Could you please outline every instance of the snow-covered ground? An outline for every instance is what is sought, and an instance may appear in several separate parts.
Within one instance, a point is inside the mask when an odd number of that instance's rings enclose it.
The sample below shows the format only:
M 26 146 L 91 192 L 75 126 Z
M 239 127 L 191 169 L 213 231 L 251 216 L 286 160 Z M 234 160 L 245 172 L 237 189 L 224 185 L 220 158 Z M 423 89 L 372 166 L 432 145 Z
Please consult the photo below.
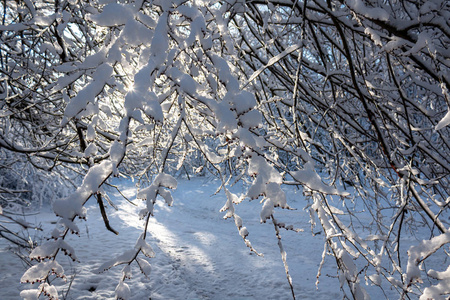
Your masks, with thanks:
M 208 181 L 202 177 L 189 180 L 179 180 L 177 189 L 173 191 L 174 205 L 169 207 L 159 200 L 149 227 L 150 236 L 147 240 L 156 253 L 156 257 L 151 259 L 152 273 L 147 279 L 136 266 L 132 269 L 133 277 L 126 281 L 130 286 L 133 299 L 292 299 L 280 254 L 273 225 L 269 223 L 261 224 L 259 215 L 261 204 L 257 201 L 245 201 L 237 206 L 236 213 L 241 216 L 250 233 L 248 237 L 257 251 L 264 253 L 263 258 L 250 252 L 239 235 L 233 220 L 225 220 L 219 210 L 227 202 L 223 191 L 212 197 L 219 184 L 217 181 Z M 88 202 L 88 221 L 80 221 L 81 236 L 72 235 L 67 241 L 74 247 L 80 263 L 70 262 L 65 256 L 58 259 L 64 267 L 68 282 L 57 279 L 61 298 L 66 295 L 72 276 L 75 276 L 66 299 L 114 299 L 114 290 L 120 278 L 122 267 L 118 266 L 100 274 L 94 272 L 101 264 L 133 247 L 143 228 L 143 221 L 137 217 L 139 208 L 131 205 L 116 192 L 108 193 L 118 207 L 118 211 L 107 208 L 111 226 L 119 232 L 118 237 L 105 229 L 99 210 L 93 201 Z M 276 217 L 279 221 L 305 230 L 303 232 L 283 231 L 281 233 L 297 299 L 337 299 L 342 297 L 336 277 L 335 264 L 332 257 L 327 257 L 317 290 L 315 285 L 317 272 L 323 250 L 323 234 L 312 236 L 309 221 L 309 214 L 302 209 L 306 204 L 300 191 L 293 188 L 287 190 L 288 202 L 296 211 L 276 210 Z M 18 299 L 20 290 L 31 287 L 18 284 L 24 270 L 21 261 L 5 248 L 5 239 L 0 239 L 0 263 L 1 267 L 0 290 L 1 299 Z M 45 211 L 27 221 L 41 223 L 47 236 L 57 219 L 50 211 Z M 123 191 L 132 201 L 135 190 L 132 181 L 122 180 L 118 183 Z M 380 291 L 376 287 L 366 286 L 373 299 L 382 298 Z M 233 193 L 245 192 L 241 187 L 233 187 Z

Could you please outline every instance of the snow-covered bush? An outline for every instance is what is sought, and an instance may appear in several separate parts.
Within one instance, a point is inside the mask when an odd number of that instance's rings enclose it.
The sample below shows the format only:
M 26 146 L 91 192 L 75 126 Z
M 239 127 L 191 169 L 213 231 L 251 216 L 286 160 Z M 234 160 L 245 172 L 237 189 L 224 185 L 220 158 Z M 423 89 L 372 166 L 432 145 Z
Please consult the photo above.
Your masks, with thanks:
M 46 282 L 50 276 L 64 277 L 64 271 L 56 260 L 61 250 L 76 260 L 75 249 L 64 240 L 69 232 L 79 233 L 78 220 L 86 218 L 85 203 L 92 197 L 96 199 L 107 229 L 116 233 L 109 223 L 103 202 L 109 198 L 104 187 L 110 177 L 123 173 L 149 180 L 136 194 L 147 205 L 140 215 L 148 225 L 158 194 L 169 206 L 173 200 L 169 190 L 177 187 L 173 174 L 204 172 L 219 177 L 221 185 L 217 191 L 226 193 L 225 218 L 233 218 L 241 236 L 250 250 L 256 252 L 249 240 L 245 222 L 233 208 L 245 199 L 231 193 L 228 186 L 238 179 L 248 182 L 247 199 L 261 199 L 260 220 L 274 224 L 289 283 L 293 291 L 279 232 L 280 228 L 293 229 L 275 218 L 277 208 L 290 209 L 282 185 L 296 185 L 303 188 L 312 223 L 322 229 L 325 237 L 324 258 L 327 253 L 334 256 L 342 291 L 349 298 L 364 299 L 368 296 L 361 283 L 369 282 L 383 289 L 393 287 L 402 298 L 414 293 L 437 298 L 449 294 L 447 269 L 421 272 L 420 266 L 428 258 L 448 246 L 450 151 L 448 142 L 450 117 L 448 48 L 450 7 L 448 1 L 316 1 L 193 1 L 138 0 L 134 1 L 2 1 L 0 98 L 1 112 L 0 145 L 12 153 L 21 153 L 37 168 L 50 172 L 63 169 L 79 172 L 84 178 L 73 193 L 56 201 L 52 206 L 60 219 L 58 228 L 52 232 L 52 240 L 34 250 L 30 257 L 40 261 L 21 278 L 25 282 L 42 282 L 38 289 L 23 291 L 24 298 L 57 297 L 56 288 Z M 132 292 L 125 281 L 130 277 L 130 265 L 136 263 L 145 275 L 151 269 L 147 259 L 153 256 L 145 229 L 133 248 L 103 266 L 103 270 L 123 264 L 123 274 L 116 289 L 117 298 L 128 298 Z M 416 244 L 405 251 L 401 236 L 422 227 Z
M 43 205 L 51 205 L 56 199 L 65 198 L 73 191 L 75 186 L 80 183 L 79 175 L 71 170 L 57 167 L 51 172 L 38 167 L 27 159 L 26 155 L 9 151 L 5 149 L 0 149 L 1 154 L 0 163 L 1 167 L 0 172 L 0 203 L 3 208 L 11 212 L 31 212 L 39 210 Z

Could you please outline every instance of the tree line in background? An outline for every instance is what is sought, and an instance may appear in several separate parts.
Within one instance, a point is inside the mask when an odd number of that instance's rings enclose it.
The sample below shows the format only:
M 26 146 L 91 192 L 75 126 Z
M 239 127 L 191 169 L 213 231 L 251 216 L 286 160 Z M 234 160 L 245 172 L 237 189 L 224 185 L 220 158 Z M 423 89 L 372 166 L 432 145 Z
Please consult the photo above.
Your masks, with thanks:
M 368 281 L 382 289 L 394 288 L 401 298 L 415 297 L 441 299 L 450 293 L 450 268 L 425 272 L 421 268 L 425 260 L 434 255 L 447 262 L 449 241 L 450 108 L 450 2 L 443 0 L 302 0 L 157 1 L 2 0 L 0 34 L 0 217 L 15 220 L 14 212 L 50 201 L 60 220 L 50 240 L 37 248 L 32 244 L 30 257 L 38 261 L 24 275 L 23 282 L 41 282 L 38 288 L 22 291 L 21 297 L 32 299 L 44 295 L 56 299 L 57 291 L 48 279 L 63 272 L 56 258 L 64 252 L 76 260 L 74 249 L 63 240 L 69 232 L 78 232 L 77 219 L 86 217 L 85 203 L 92 197 L 98 204 L 107 229 L 115 233 L 108 221 L 105 204 L 111 205 L 106 189 L 112 176 L 131 176 L 141 179 L 137 198 L 146 201 L 140 216 L 148 223 L 158 194 L 170 205 L 173 201 L 169 190 L 176 187 L 176 176 L 214 175 L 222 182 L 218 191 L 226 193 L 225 217 L 233 218 L 246 245 L 253 251 L 244 223 L 233 208 L 245 199 L 261 199 L 261 222 L 271 221 L 277 230 L 284 225 L 276 219 L 276 207 L 289 208 L 283 189 L 284 184 L 302 187 L 310 211 L 312 224 L 322 229 L 325 236 L 325 252 L 334 257 L 342 291 L 347 298 L 364 299 L 368 297 L 362 283 Z M 128 267 L 135 262 L 145 274 L 152 252 L 144 230 L 132 253 L 104 267 L 121 264 L 126 265 L 116 291 L 117 297 L 125 297 L 129 291 L 126 281 Z M 236 181 L 247 182 L 247 194 L 234 195 L 228 188 Z M 408 250 L 402 243 L 402 235 L 417 234 L 417 243 Z M 4 225 L 0 224 L 0 234 L 25 247 Z

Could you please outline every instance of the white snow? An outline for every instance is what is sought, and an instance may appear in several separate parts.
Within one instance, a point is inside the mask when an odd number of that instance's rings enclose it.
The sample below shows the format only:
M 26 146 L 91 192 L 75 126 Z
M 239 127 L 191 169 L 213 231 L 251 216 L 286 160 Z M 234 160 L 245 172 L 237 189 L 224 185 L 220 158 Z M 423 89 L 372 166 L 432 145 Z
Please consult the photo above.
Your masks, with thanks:
M 168 15 L 165 11 L 159 18 L 158 23 L 154 31 L 154 35 L 152 39 L 150 50 L 152 56 L 156 64 L 156 65 L 160 65 L 164 63 L 165 59 L 167 56 L 168 45 L 167 28 L 167 23 Z
M 78 232 L 78 227 L 71 221 L 74 217 L 78 216 L 83 219 L 86 215 L 86 208 L 82 206 L 89 198 L 90 196 L 98 191 L 100 186 L 105 179 L 109 177 L 113 170 L 113 162 L 106 160 L 101 163 L 90 168 L 83 181 L 82 185 L 72 194 L 67 198 L 58 200 L 53 203 L 53 209 L 56 214 L 62 218 L 60 221 L 64 223 L 65 226 L 71 229 L 75 232 Z
M 374 42 L 376 46 L 382 46 L 382 42 L 380 36 L 377 31 L 376 31 L 371 28 L 365 28 L 365 34 L 369 35 Z
M 117 286 L 115 290 L 116 295 L 116 299 L 129 299 L 131 295 L 131 292 L 129 287 L 128 284 L 127 284 L 122 281 L 117 285 Z
M 84 153 L 85 157 L 93 156 L 97 154 L 98 150 L 97 145 L 96 147 L 95 143 L 90 143 L 88 147 L 86 149 Z
M 239 120 L 241 123 L 242 127 L 247 128 L 254 128 L 261 127 L 262 125 L 262 115 L 260 111 L 256 110 L 252 110 L 248 112 L 241 116 L 239 116 Z
M 346 2 L 349 8 L 355 12 L 364 16 L 370 19 L 378 20 L 383 21 L 388 21 L 389 19 L 389 14 L 387 11 L 380 7 L 370 7 L 365 5 L 364 1 L 360 0 L 347 0 Z
M 189 37 L 186 40 L 186 46 L 190 46 L 196 41 L 194 40 L 199 40 L 200 42 L 203 40 L 203 36 L 202 32 L 206 32 L 206 26 L 204 16 L 200 15 L 197 17 L 192 21 L 190 30 L 191 30 Z
M 219 211 L 226 199 L 224 192 L 212 197 L 219 183 L 200 179 L 178 181 L 178 189 L 173 192 L 174 206 L 170 208 L 162 202 L 156 202 L 154 212 L 155 216 L 151 218 L 146 242 L 154 251 L 155 258 L 138 257 L 138 262 L 131 265 L 131 279 L 124 280 L 131 292 L 130 299 L 237 299 L 291 299 L 290 293 L 272 224 L 260 224 L 259 211 L 260 203 L 245 201 L 235 207 L 243 213 L 234 220 L 224 220 Z M 59 260 L 66 270 L 67 282 L 59 279 L 53 282 L 57 287 L 61 296 L 63 290 L 67 291 L 72 273 L 77 272 L 67 299 L 110 299 L 115 297 L 116 286 L 121 282 L 122 266 L 114 267 L 100 275 L 95 272 L 103 263 L 112 264 L 117 262 L 117 258 L 128 251 L 135 254 L 137 246 L 146 248 L 140 237 L 144 220 L 138 220 L 138 213 L 142 206 L 134 207 L 118 195 L 110 197 L 119 207 L 119 211 L 107 210 L 112 226 L 119 231 L 118 237 L 106 231 L 98 209 L 95 204 L 88 206 L 87 221 L 78 221 L 78 226 L 82 229 L 79 237 L 74 235 L 67 239 L 74 248 L 81 263 L 74 263 L 61 256 Z M 285 249 L 288 254 L 288 262 L 296 293 L 303 299 L 327 299 L 339 297 L 339 284 L 335 279 L 323 276 L 319 291 L 315 289 L 316 272 L 320 259 L 323 237 L 312 238 L 310 234 L 297 234 L 287 231 L 283 236 Z M 3 248 L 4 240 L 0 239 L 0 264 L 6 267 L 0 287 L 0 293 L 4 299 L 17 299 L 21 290 L 27 290 L 31 286 L 18 284 L 24 270 L 19 259 Z M 298 210 L 288 219 L 297 227 L 308 228 L 309 215 L 301 210 L 303 203 L 297 202 Z M 48 233 L 55 226 L 49 223 L 57 218 L 51 213 L 43 212 L 38 216 Z M 246 236 L 257 250 L 263 253 L 264 257 L 255 256 L 247 247 L 241 236 Z M 166 187 L 172 187 L 177 183 L 169 177 L 163 175 L 157 181 Z M 124 192 L 133 200 L 132 196 L 135 192 L 131 182 L 123 182 L 119 184 L 126 187 Z M 124 297 L 128 296 L 126 287 L 121 285 L 117 292 Z M 336 275 L 335 271 L 325 266 L 322 274 Z M 237 198 L 244 191 L 236 186 L 232 192 Z M 288 218 L 286 212 L 275 209 L 280 219 Z M 32 298 L 36 291 L 22 291 Z M 130 249 L 137 239 L 135 249 Z M 241 229 L 235 229 L 238 223 Z
M 256 101 L 255 97 L 252 93 L 245 91 L 241 91 L 238 93 L 234 92 L 236 91 L 232 91 L 227 93 L 223 100 L 229 102 L 231 106 L 236 112 L 239 115 L 243 113 L 248 111 L 256 106 Z
M 406 278 L 405 282 L 407 288 L 416 281 L 421 281 L 421 272 L 420 267 L 421 261 L 429 256 L 435 252 L 446 244 L 450 243 L 450 231 L 449 231 L 438 236 L 436 236 L 429 240 L 423 240 L 419 245 L 411 246 L 408 252 L 409 257 L 406 272 Z
M 441 295 L 446 295 L 450 294 L 450 264 L 446 270 L 447 271 L 439 272 L 431 269 L 428 273 L 429 276 L 436 279 L 443 280 L 437 284 L 430 287 L 425 288 L 422 295 L 421 294 L 420 300 L 434 299 L 439 300 L 443 300 L 446 298 Z
M 214 64 L 214 65 L 218 72 L 219 80 L 225 84 L 227 88 L 228 91 L 238 91 L 239 89 L 239 84 L 237 80 L 231 75 L 230 68 L 226 60 L 216 55 L 211 55 L 211 58 Z
M 195 95 L 197 90 L 198 85 L 196 81 L 189 75 L 187 74 L 183 74 L 178 78 L 178 82 L 181 89 L 186 93 L 190 95 Z
M 225 102 L 221 102 L 214 105 L 214 112 L 218 122 L 217 129 L 218 133 L 219 132 L 231 131 L 237 128 L 237 122 L 235 113 L 231 110 L 231 108 L 229 104 Z
M 59 239 L 60 240 L 51 240 L 42 244 L 38 247 L 33 250 L 30 255 L 30 258 L 33 259 L 40 261 L 54 256 L 54 255 L 58 249 L 63 249 L 63 250 L 67 256 L 68 255 L 75 261 L 77 261 L 77 257 L 76 257 L 74 252 L 75 252 L 73 247 L 63 240 Z
M 66 238 L 67 245 L 61 245 L 70 253 L 76 253 L 79 262 L 73 262 L 72 258 L 62 254 L 58 255 L 59 266 L 52 262 L 44 262 L 25 274 L 22 280 L 36 281 L 43 277 L 43 272 L 53 269 L 61 275 L 65 274 L 67 281 L 58 278 L 52 282 L 57 288 L 60 297 L 66 293 L 73 275 L 76 274 L 66 299 L 113 299 L 116 295 L 127 299 L 292 299 L 273 225 L 269 221 L 265 224 L 260 223 L 261 204 L 257 201 L 241 200 L 248 187 L 237 185 L 212 197 L 220 183 L 203 178 L 195 178 L 191 180 L 176 179 L 164 173 L 155 178 L 153 185 L 172 189 L 173 207 L 169 207 L 164 201 L 156 201 L 153 211 L 155 216 L 149 219 L 147 238 L 143 239 L 144 220 L 139 220 L 138 213 L 147 204 L 135 198 L 136 189 L 131 181 L 115 179 L 114 183 L 120 187 L 128 198 L 139 205 L 132 206 L 115 191 L 106 191 L 119 210 L 107 209 L 111 226 L 119 231 L 118 236 L 106 231 L 95 200 L 87 206 L 87 220 L 77 220 L 76 224 L 80 230 L 80 236 L 72 235 Z M 280 232 L 296 296 L 300 299 L 337 299 L 341 297 L 334 259 L 326 255 L 321 272 L 320 282 L 316 290 L 316 276 L 322 257 L 324 238 L 323 234 L 312 236 L 309 230 L 298 232 L 284 230 Z M 24 272 L 21 260 L 5 249 L 5 240 L 0 238 L 0 264 L 2 268 L 2 282 L 0 290 L 3 299 L 16 299 L 20 296 L 35 300 L 36 290 L 30 290 L 30 286 L 18 284 Z M 270 207 L 280 224 L 289 224 L 296 228 L 310 229 L 310 217 L 307 211 L 302 210 L 306 205 L 301 192 L 295 188 L 283 186 L 286 202 L 296 210 L 284 210 L 274 206 L 271 199 Z M 277 183 L 280 179 L 276 171 L 263 165 L 256 155 L 252 160 L 250 171 L 262 175 L 271 188 L 266 197 L 276 198 L 281 190 Z M 42 223 L 46 237 L 51 235 L 56 218 L 53 214 L 44 210 L 35 219 Z M 384 299 L 383 294 L 376 285 L 380 280 L 375 274 L 370 276 L 370 284 L 363 286 L 373 299 Z M 341 252 L 349 273 L 343 277 L 354 275 L 354 264 L 348 254 Z M 233 219 L 224 220 L 220 210 L 226 202 L 231 208 Z M 129 267 L 124 267 L 139 249 L 143 252 Z M 246 243 L 249 243 L 265 256 L 257 256 L 247 248 Z M 431 244 L 437 245 L 447 241 L 447 234 Z M 355 292 L 365 296 L 361 284 L 355 287 Z M 334 234 L 332 224 L 323 224 L 329 230 L 327 234 Z M 426 247 L 415 252 L 422 254 L 434 247 Z M 444 276 L 437 265 L 435 276 Z M 51 250 L 53 241 L 43 244 Z M 397 292 L 393 291 L 387 296 L 394 298 Z M 91 174 L 102 175 L 99 169 Z M 97 181 L 91 186 L 94 191 Z M 101 274 L 96 273 L 111 268 Z M 319 209 L 318 214 L 326 213 Z M 39 255 L 39 249 L 33 255 Z M 125 281 L 120 280 L 126 274 Z
M 37 300 L 39 295 L 39 289 L 27 289 L 29 290 L 24 290 L 20 292 L 20 297 L 21 297 L 25 300 Z
M 84 109 L 85 109 L 88 103 L 93 103 L 97 95 L 100 94 L 107 82 L 110 78 L 113 71 L 112 65 L 105 64 L 101 64 L 97 69 L 93 75 L 93 81 L 84 87 L 76 96 L 71 99 L 66 108 L 64 113 L 66 117 L 70 119 L 70 118 L 74 117 Z M 65 123 L 63 120 L 63 125 L 68 122 L 66 118 Z
M 301 43 L 299 44 L 293 45 L 286 48 L 284 51 L 277 55 L 273 57 L 262 67 L 253 73 L 248 80 L 243 86 L 244 87 L 248 85 L 250 83 L 256 78 L 267 68 L 273 65 L 279 61 L 281 59 L 293 52 L 301 48 L 302 44 Z
M 42 281 L 47 275 L 50 271 L 58 275 L 56 276 L 63 277 L 64 275 L 64 270 L 62 266 L 56 261 L 51 260 L 49 261 L 41 262 L 35 265 L 26 271 L 19 282 L 26 283 L 30 282 L 34 283 Z
M 441 129 L 449 125 L 450 123 L 450 108 L 449 110 L 440 122 L 436 125 L 435 129 L 436 131 Z
M 152 248 L 144 239 L 143 234 L 139 237 L 139 238 L 137 242 L 136 241 L 135 249 L 142 251 L 142 252 L 146 257 L 151 258 L 155 257 L 155 253 Z
M 350 194 L 346 192 L 341 192 L 337 190 L 337 189 L 323 183 L 321 178 L 316 172 L 312 161 L 308 161 L 304 166 L 304 168 L 298 171 L 291 172 L 292 177 L 297 181 L 305 185 L 312 190 L 319 191 L 326 194 L 334 194 L 343 196 L 347 196 Z
M 152 39 L 152 31 L 148 29 L 148 28 L 132 18 L 130 18 L 126 23 L 126 24 L 119 37 L 123 40 L 123 43 L 129 46 L 136 46 L 142 44 L 146 46 L 150 46 Z
M 112 3 L 105 6 L 100 14 L 91 14 L 87 15 L 87 19 L 95 23 L 100 26 L 104 26 L 107 27 L 123 25 L 132 17 L 132 12 L 128 5 L 124 5 L 116 3 Z

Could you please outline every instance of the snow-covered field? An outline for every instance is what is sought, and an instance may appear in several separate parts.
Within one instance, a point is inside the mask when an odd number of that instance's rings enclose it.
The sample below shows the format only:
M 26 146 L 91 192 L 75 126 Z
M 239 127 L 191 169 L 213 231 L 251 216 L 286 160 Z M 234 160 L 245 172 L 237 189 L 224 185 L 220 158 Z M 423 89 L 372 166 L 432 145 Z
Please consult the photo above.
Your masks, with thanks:
M 249 231 L 249 238 L 256 250 L 265 255 L 260 257 L 250 252 L 239 235 L 233 220 L 225 220 L 219 211 L 226 201 L 224 192 L 213 195 L 218 186 L 218 181 L 209 181 L 203 178 L 189 180 L 179 180 L 177 189 L 173 191 L 174 205 L 169 207 L 159 200 L 149 227 L 151 236 L 147 239 L 157 255 L 151 259 L 152 273 L 147 279 L 135 265 L 132 271 L 133 278 L 125 281 L 130 285 L 133 299 L 291 299 L 291 293 L 282 262 L 273 225 L 269 223 L 261 224 L 259 214 L 261 207 L 259 201 L 245 201 L 237 206 L 236 213 L 240 215 Z M 65 257 L 60 257 L 59 261 L 64 267 L 68 279 L 66 283 L 60 278 L 58 283 L 60 296 L 69 299 L 114 299 L 114 290 L 120 278 L 122 267 L 118 266 L 100 274 L 94 272 L 101 264 L 132 247 L 142 231 L 144 222 L 137 217 L 139 208 L 131 205 L 116 192 L 110 191 L 110 196 L 119 208 L 118 212 L 108 207 L 111 226 L 119 232 L 118 237 L 105 229 L 99 210 L 93 201 L 88 202 L 88 221 L 80 221 L 81 236 L 72 235 L 67 241 L 74 247 L 80 263 L 71 262 Z M 297 299 L 339 299 L 341 295 L 332 256 L 327 257 L 317 290 L 315 285 L 317 272 L 323 250 L 323 234 L 312 236 L 309 221 L 309 212 L 302 210 L 306 203 L 301 192 L 292 187 L 286 190 L 290 205 L 298 210 L 292 211 L 276 210 L 276 217 L 279 221 L 305 230 L 301 232 L 285 231 L 281 232 Z M 5 239 L 0 239 L 0 254 L 1 276 L 0 291 L 1 299 L 18 299 L 21 289 L 31 288 L 27 285 L 20 285 L 19 281 L 24 271 L 21 261 L 6 249 Z M 27 221 L 41 223 L 46 235 L 52 230 L 58 218 L 48 209 Z M 126 195 L 133 201 L 135 193 L 134 183 L 122 179 L 119 184 Z M 374 300 L 383 296 L 378 289 L 369 285 L 367 289 Z M 245 192 L 241 187 L 233 187 L 233 193 Z M 72 275 L 74 279 L 67 294 Z

